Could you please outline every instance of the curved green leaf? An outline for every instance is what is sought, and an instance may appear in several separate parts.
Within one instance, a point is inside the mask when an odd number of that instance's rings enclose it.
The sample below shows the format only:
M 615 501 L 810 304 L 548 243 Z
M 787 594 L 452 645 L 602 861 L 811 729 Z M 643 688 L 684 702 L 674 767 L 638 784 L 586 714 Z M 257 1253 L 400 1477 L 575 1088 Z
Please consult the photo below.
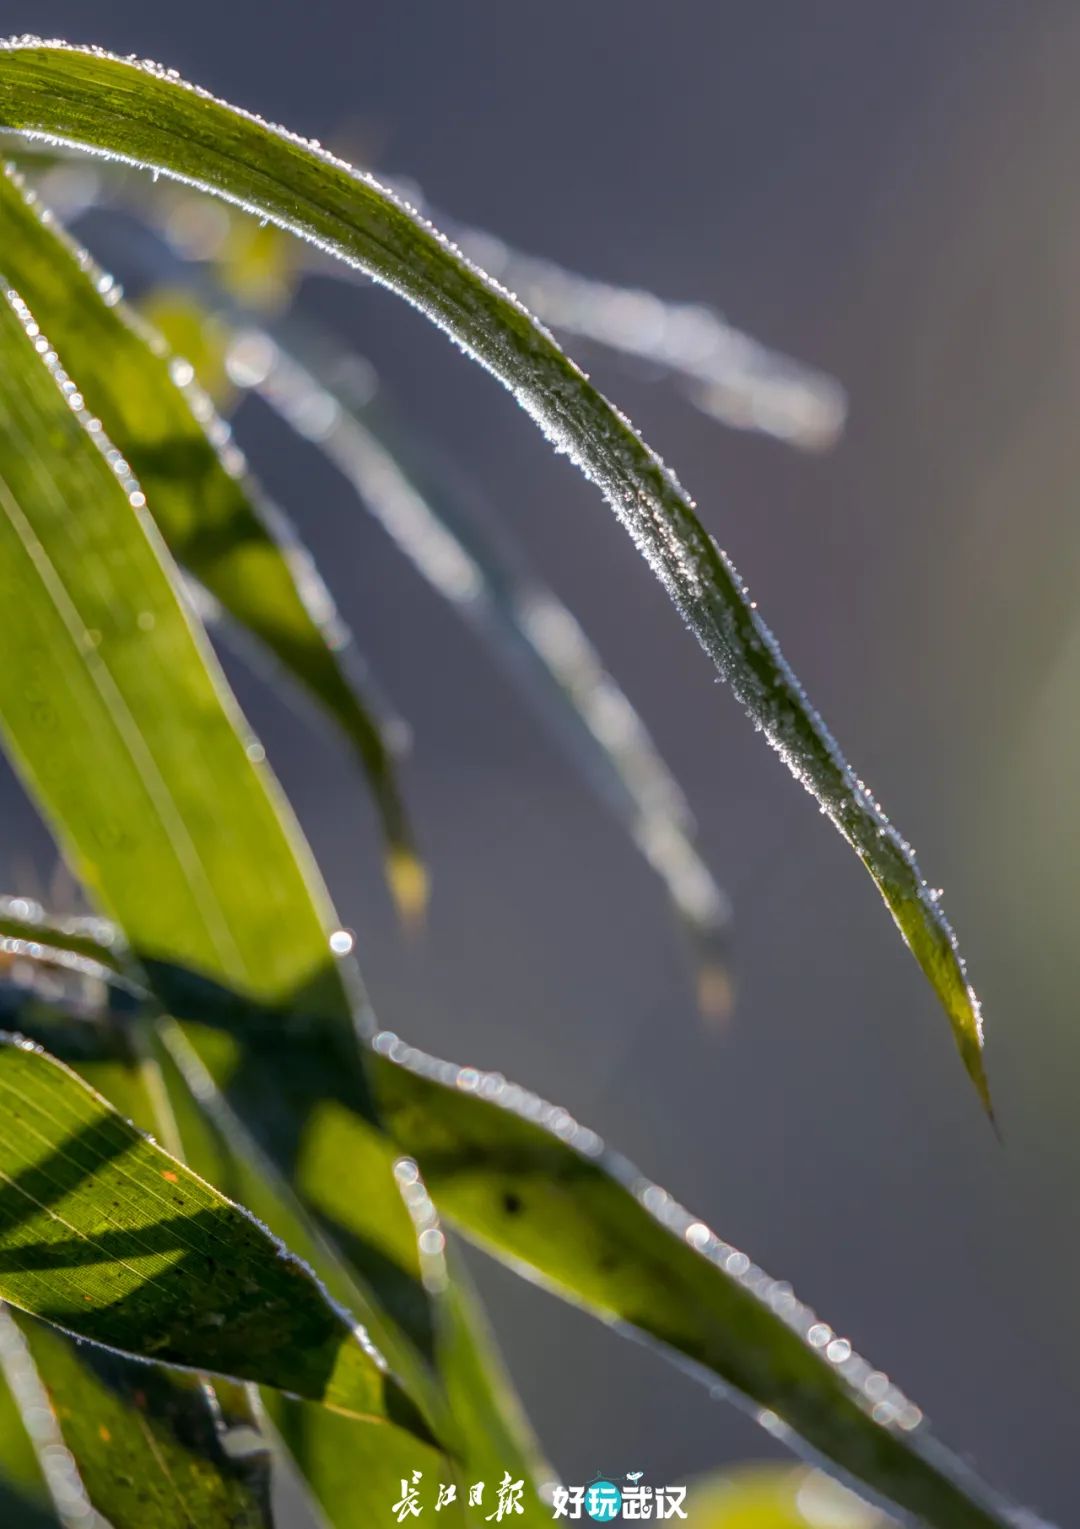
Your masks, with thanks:
M 375 1039 L 370 1069 L 382 1116 L 404 1150 L 416 1159 L 442 1213 L 495 1255 L 603 1318 L 628 1324 L 683 1356 L 697 1372 L 722 1379 L 775 1432 L 791 1432 L 866 1489 L 940 1529 L 1006 1529 L 1010 1519 L 996 1498 L 928 1436 L 920 1411 L 851 1350 L 851 1346 L 742 1254 L 729 1246 L 566 1114 L 498 1077 L 435 1061 L 386 1034 Z
M 156 65 L 29 39 L 15 39 L 0 50 L 0 127 L 85 147 L 176 176 L 242 205 L 368 272 L 422 310 L 508 387 L 550 440 L 598 485 L 723 677 L 799 782 L 808 788 L 867 868 L 949 1016 L 963 1060 L 989 1110 L 978 1005 L 958 956 L 953 932 L 920 873 L 912 851 L 847 763 L 788 666 L 734 567 L 699 522 L 693 502 L 624 416 L 611 406 L 516 300 L 485 277 L 389 191 L 307 142 L 214 99 Z
M 379 809 L 388 847 L 388 876 L 405 907 L 423 881 L 396 784 L 392 755 L 375 720 L 344 671 L 341 652 L 350 640 L 312 563 L 277 513 L 266 511 L 225 426 L 193 381 L 189 365 L 168 354 L 162 342 L 119 298 L 119 289 L 36 203 L 14 171 L 0 169 L 0 241 L 5 279 L 16 288 L 80 385 L 87 407 L 131 466 L 169 550 L 243 628 L 253 634 L 310 693 L 343 731 L 365 770 Z
M 427 1435 L 413 1408 L 363 1335 L 343 1310 L 332 1304 L 311 1273 L 251 1217 L 138 1132 L 73 1072 L 28 1044 L 0 1035 L 0 1299 L 69 1332 L 126 1353 L 278 1387 L 352 1415 L 397 1424 Z

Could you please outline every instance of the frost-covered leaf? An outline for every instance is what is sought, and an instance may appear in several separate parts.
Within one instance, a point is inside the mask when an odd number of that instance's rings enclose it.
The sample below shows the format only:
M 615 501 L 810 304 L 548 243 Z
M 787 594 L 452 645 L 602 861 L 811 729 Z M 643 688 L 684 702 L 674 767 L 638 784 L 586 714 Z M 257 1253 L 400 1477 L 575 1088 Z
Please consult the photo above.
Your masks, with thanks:
M 0 1300 L 72 1333 L 130 1354 L 270 1385 L 315 1400 L 350 1415 L 398 1424 L 425 1436 L 415 1410 L 354 1322 L 328 1298 L 310 1272 L 253 1219 L 141 1134 L 70 1070 L 34 1048 L 4 1037 L 0 1050 Z
M 951 928 L 919 872 L 913 853 L 847 763 L 786 662 L 734 567 L 699 521 L 692 501 L 668 469 L 517 301 L 483 275 L 393 195 L 320 148 L 226 105 L 155 66 L 32 39 L 17 39 L 0 49 L 0 127 L 92 149 L 167 173 L 240 204 L 366 271 L 422 310 L 507 386 L 556 447 L 598 485 L 710 657 L 760 730 L 862 859 L 949 1016 L 965 1065 L 989 1109 L 978 1006 L 960 962 Z
M 405 904 L 414 903 L 423 879 L 396 784 L 394 762 L 373 710 L 358 692 L 353 677 L 358 665 L 324 583 L 281 515 L 266 504 L 222 422 L 194 381 L 189 361 L 169 354 L 160 340 L 123 302 L 117 285 L 68 239 L 49 212 L 36 204 L 14 171 L 0 169 L 0 244 L 3 276 L 18 292 L 78 383 L 86 406 L 130 466 L 148 500 L 151 513 L 172 554 L 244 630 L 252 635 L 338 725 L 363 767 L 379 809 L 387 844 L 389 880 Z
M 795 1436 L 873 1494 L 908 1511 L 935 1529 L 1006 1529 L 1010 1519 L 994 1495 L 930 1437 L 919 1410 L 851 1350 L 851 1345 L 797 1302 L 788 1286 L 767 1278 L 745 1255 L 728 1245 L 565 1114 L 495 1076 L 438 1063 L 387 1035 L 376 1039 L 370 1068 L 381 1111 L 404 1151 L 415 1158 L 442 1213 L 483 1246 L 551 1289 L 607 1320 L 625 1323 L 688 1360 L 693 1372 L 724 1382 L 773 1431 Z
M 700 410 L 734 428 L 757 430 L 809 451 L 832 447 L 844 426 L 847 402 L 840 384 L 822 372 L 773 350 L 739 330 L 713 308 L 697 303 L 672 303 L 646 290 L 621 287 L 576 273 L 556 263 L 513 248 L 492 234 L 439 219 L 439 223 L 470 258 L 517 296 L 542 321 L 559 334 L 646 364 L 648 375 L 673 376 Z

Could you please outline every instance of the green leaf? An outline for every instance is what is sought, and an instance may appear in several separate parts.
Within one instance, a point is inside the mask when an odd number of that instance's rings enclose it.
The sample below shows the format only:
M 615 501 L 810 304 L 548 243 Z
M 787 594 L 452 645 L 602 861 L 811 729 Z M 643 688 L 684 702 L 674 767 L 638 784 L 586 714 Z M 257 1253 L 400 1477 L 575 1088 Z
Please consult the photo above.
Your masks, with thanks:
M 442 1249 L 427 1251 L 421 1268 L 415 1226 L 397 1193 L 356 1195 L 358 1180 L 375 1189 L 396 1184 L 415 1201 L 420 1186 L 412 1173 L 391 1173 L 401 1149 L 339 1105 L 316 1104 L 310 1112 L 304 1150 L 294 1173 L 321 1225 L 313 1223 L 236 1112 L 236 1106 L 261 1123 L 281 1110 L 272 1106 L 274 1073 L 296 1072 L 310 1041 L 294 1036 L 267 1058 L 264 1037 L 247 1034 L 246 1049 L 224 1033 L 162 1019 L 155 1028 L 153 1049 L 178 1131 L 177 1153 L 203 1177 L 254 1213 L 317 1273 L 332 1297 L 360 1317 L 377 1344 L 474 1479 L 500 1475 L 505 1468 L 537 1485 L 555 1474 L 542 1458 L 457 1258 L 445 1269 Z M 20 1028 L 104 1090 L 124 1098 L 131 1114 L 145 1121 L 153 1101 L 135 1095 L 157 1068 L 143 1060 L 136 1074 L 128 1033 L 106 1013 L 93 1023 L 58 1012 L 53 1002 L 15 1011 Z M 328 1471 L 341 1429 L 310 1408 L 284 1399 L 269 1404 L 287 1442 L 305 1441 L 300 1467 L 335 1522 L 341 1515 L 333 1501 L 344 1484 L 341 1471 Z M 437 1227 L 422 1199 L 417 1208 L 426 1231 Z M 101 932 L 110 950 L 121 943 L 105 927 Z M 46 940 L 52 925 L 30 925 Z M 541 1511 L 533 1499 L 526 1505 L 531 1518 Z M 271 1134 L 267 1145 L 280 1148 L 281 1139 Z
M 863 861 L 947 1012 L 967 1070 L 989 1110 L 978 1005 L 960 962 L 951 928 L 919 872 L 912 851 L 847 763 L 787 664 L 734 567 L 699 522 L 693 502 L 624 416 L 611 406 L 514 298 L 491 282 L 389 192 L 315 146 L 224 104 L 157 67 L 32 39 L 16 39 L 0 50 L 0 126 L 101 152 L 169 174 L 232 200 L 366 271 L 422 310 L 507 386 L 552 442 L 597 484 L 748 714 Z
M 154 1035 L 154 1060 L 138 1059 L 129 1029 L 107 1014 L 92 1023 L 39 1003 L 15 1016 L 25 1031 L 64 1060 L 142 1126 L 163 1114 L 155 1105 L 159 1064 L 178 1140 L 177 1154 L 218 1189 L 256 1214 L 318 1273 L 332 1297 L 355 1312 L 430 1416 L 438 1416 L 441 1436 L 452 1439 L 472 1475 L 495 1472 L 490 1452 L 498 1453 L 498 1470 L 521 1459 L 501 1413 L 505 1398 L 490 1400 L 490 1381 L 469 1326 L 458 1316 L 451 1340 L 439 1354 L 439 1379 L 446 1387 L 445 1400 L 422 1355 L 306 1215 L 244 1129 L 175 1023 L 161 1020 Z M 138 1471 L 126 1464 L 146 1446 L 146 1419 L 131 1398 L 147 1391 L 142 1376 L 154 1375 L 159 1450 L 169 1462 L 169 1475 L 193 1475 L 198 1494 L 183 1494 L 193 1516 L 183 1523 L 214 1521 L 198 1505 L 213 1492 L 223 1505 L 242 1488 L 254 1492 L 259 1480 L 238 1482 L 228 1468 L 215 1486 L 212 1477 L 221 1464 L 214 1392 L 181 1376 L 109 1355 L 114 1366 L 128 1365 L 134 1376 L 116 1375 L 105 1400 L 113 1399 L 105 1448 L 93 1426 L 63 1430 L 93 1504 L 119 1529 L 143 1529 L 144 1520 L 123 1518 L 132 1482 L 159 1481 L 155 1459 L 143 1460 Z M 429 1480 L 454 1479 L 452 1463 L 411 1434 L 333 1413 L 328 1408 L 266 1391 L 264 1398 L 278 1433 L 335 1529 L 370 1523 L 400 1497 L 400 1480 L 420 1468 Z M 101 1384 L 92 1365 L 98 1351 L 80 1349 L 50 1365 L 34 1345 L 39 1370 L 46 1374 L 55 1406 L 68 1416 L 98 1418 Z M 439 1340 L 421 1282 L 414 1227 L 397 1194 L 373 1223 L 401 1229 L 398 1254 L 404 1264 L 399 1282 L 414 1295 L 402 1314 L 420 1326 L 419 1345 L 429 1357 Z M 439 1293 L 440 1329 L 461 1311 L 461 1294 L 455 1285 Z M 56 927 L 23 919 L 24 934 L 48 939 Z M 396 1150 L 384 1142 L 380 1157 L 389 1184 Z M 402 1300 L 391 1277 L 380 1282 L 391 1294 L 391 1310 Z M 253 1442 L 250 1423 L 238 1436 Z M 247 1448 L 242 1459 L 259 1464 Z M 452 1524 L 457 1510 L 442 1510 Z M 80 1370 L 89 1353 L 90 1374 Z
M 23 1317 L 21 1324 L 30 1359 L 49 1398 L 60 1440 L 73 1457 L 87 1500 L 113 1529 L 190 1529 L 194 1525 L 228 1525 L 232 1529 L 269 1529 L 270 1523 L 270 1463 L 267 1446 L 246 1422 L 229 1423 L 214 1393 L 198 1376 L 167 1371 L 160 1366 L 138 1364 L 94 1345 L 76 1345 L 50 1329 Z M 375 1429 L 384 1438 L 390 1429 Z
M 5 611 L 0 717 L 10 752 L 47 813 L 78 875 L 101 906 L 116 917 L 140 962 L 181 962 L 203 975 L 227 979 L 241 994 L 281 1010 L 348 1018 L 350 1005 L 327 943 L 335 921 L 294 822 L 233 701 L 207 642 L 179 595 L 176 574 L 118 451 L 93 433 L 67 401 L 75 390 L 27 310 L 16 299 L 0 301 L 0 441 L 0 591 Z M 170 677 L 167 704 L 163 704 L 162 675 Z
M 136 1059 L 126 1027 L 107 1014 L 94 1021 L 70 1019 L 51 1004 L 38 1004 L 14 1014 L 19 1027 L 119 1103 L 141 1124 L 151 1119 L 159 1064 L 178 1139 L 176 1154 L 223 1193 L 247 1207 L 315 1271 L 333 1298 L 358 1315 L 389 1362 L 473 1477 L 500 1475 L 504 1467 L 539 1484 L 554 1474 L 541 1457 L 457 1259 L 450 1279 L 438 1247 L 418 1258 L 416 1227 L 394 1185 L 415 1201 L 419 1186 L 413 1174 L 392 1174 L 400 1152 L 393 1143 L 341 1108 L 316 1110 L 299 1174 L 321 1226 L 311 1219 L 218 1088 L 214 1075 L 227 1085 L 243 1052 L 228 1036 L 191 1027 L 202 1043 L 200 1056 L 175 1021 L 160 1020 L 154 1030 L 153 1060 Z M 272 1407 L 284 1435 L 292 1440 L 297 1432 L 283 1421 L 296 1408 L 305 1420 L 297 1426 L 314 1460 L 332 1459 L 334 1449 L 321 1443 L 324 1431 L 336 1438 L 341 1430 L 321 1422 L 318 1411 L 283 1400 Z M 243 1071 L 267 1115 L 272 1076 L 249 1053 Z M 337 1477 L 312 1479 L 305 1459 L 298 1462 L 328 1510 Z M 423 1231 L 438 1227 L 422 1198 L 417 1208 Z M 288 1043 L 293 1070 L 303 1042 L 294 1037 Z M 355 1194 L 358 1180 L 377 1193 Z M 339 1172 L 342 1160 L 351 1164 L 348 1177 Z M 380 1202 L 379 1185 L 392 1189 Z
M 0 1050 L 0 1299 L 77 1335 L 130 1354 L 275 1386 L 355 1416 L 399 1424 L 424 1436 L 426 1431 L 399 1387 L 348 1315 L 330 1301 L 311 1273 L 251 1217 L 138 1132 L 70 1070 L 30 1045 L 5 1036 Z
M 392 755 L 375 720 L 344 670 L 342 652 L 349 638 L 309 557 L 285 529 L 280 514 L 266 510 L 222 421 L 193 382 L 187 363 L 169 355 L 162 341 L 118 298 L 119 289 L 37 204 L 13 170 L 0 171 L 0 244 L 5 278 L 20 294 L 78 382 L 88 407 L 139 480 L 157 525 L 172 554 L 244 629 L 253 634 L 293 677 L 299 680 L 342 730 L 364 768 L 380 811 L 388 846 L 388 876 L 406 910 L 414 913 L 424 883 L 396 785 Z
M 1010 1521 L 994 1496 L 928 1436 L 920 1412 L 792 1296 L 790 1287 L 770 1280 L 741 1253 L 727 1245 L 566 1114 L 498 1077 L 434 1061 L 390 1035 L 376 1038 L 370 1069 L 383 1117 L 402 1148 L 417 1160 L 440 1210 L 489 1251 L 605 1320 L 624 1322 L 690 1361 L 692 1370 L 722 1379 L 774 1432 L 791 1432 L 870 1492 L 909 1511 L 937 1529 L 1003 1529 Z

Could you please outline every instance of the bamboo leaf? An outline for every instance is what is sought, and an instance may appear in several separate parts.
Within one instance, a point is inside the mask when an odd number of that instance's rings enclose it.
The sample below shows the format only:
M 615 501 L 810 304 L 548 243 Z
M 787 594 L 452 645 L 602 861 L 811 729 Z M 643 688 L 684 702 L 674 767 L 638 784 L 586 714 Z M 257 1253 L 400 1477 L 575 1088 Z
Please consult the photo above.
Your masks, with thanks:
M 425 1437 L 426 1430 L 380 1359 L 344 1311 L 332 1304 L 309 1271 L 247 1214 L 138 1132 L 71 1071 L 28 1044 L 3 1036 L 0 1046 L 0 1299 L 77 1335 L 131 1354 L 279 1387 L 354 1416 L 396 1423 Z
M 316 700 L 343 732 L 365 771 L 379 809 L 388 847 L 388 875 L 398 893 L 422 887 L 423 879 L 396 784 L 393 757 L 377 722 L 344 667 L 349 637 L 316 570 L 279 512 L 266 505 L 225 426 L 195 383 L 189 363 L 168 353 L 160 339 L 124 303 L 115 282 L 70 240 L 12 170 L 0 171 L 0 243 L 5 273 L 63 357 L 66 369 L 79 379 L 86 405 L 137 476 L 168 548 L 240 626 L 252 634 Z
M 965 976 L 951 928 L 920 874 L 911 849 L 846 762 L 787 664 L 734 567 L 700 523 L 693 502 L 623 416 L 611 406 L 514 298 L 490 281 L 388 191 L 313 145 L 187 86 L 158 66 L 31 39 L 16 39 L 0 50 L 0 127 L 88 148 L 177 177 L 245 206 L 371 274 L 417 306 L 508 387 L 554 445 L 598 485 L 734 694 L 795 776 L 811 793 L 869 870 L 904 937 L 944 1005 L 966 1068 L 989 1110 L 977 1000 Z

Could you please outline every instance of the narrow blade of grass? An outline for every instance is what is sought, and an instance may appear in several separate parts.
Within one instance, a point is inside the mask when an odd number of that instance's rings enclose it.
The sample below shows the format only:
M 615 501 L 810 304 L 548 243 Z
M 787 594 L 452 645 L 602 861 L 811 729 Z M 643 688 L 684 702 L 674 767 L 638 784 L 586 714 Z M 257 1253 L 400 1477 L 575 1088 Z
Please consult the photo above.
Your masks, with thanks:
M 92 918 L 78 918 L 47 921 L 43 907 L 33 899 L 18 896 L 0 895 L 0 937 L 36 944 L 56 955 L 68 955 L 87 960 L 118 973 L 123 971 L 130 958 L 124 955 L 122 939 L 116 927 L 103 920 Z
M 964 1064 L 989 1112 L 978 1004 L 959 957 L 952 929 L 918 869 L 913 852 L 846 761 L 796 679 L 732 563 L 700 523 L 692 500 L 633 428 L 520 305 L 382 186 L 311 144 L 187 85 L 158 66 L 32 39 L 15 39 L 0 48 L 0 127 L 86 148 L 169 174 L 237 203 L 366 271 L 420 309 L 508 388 L 547 436 L 601 491 L 750 717 L 863 861 L 948 1015 Z

